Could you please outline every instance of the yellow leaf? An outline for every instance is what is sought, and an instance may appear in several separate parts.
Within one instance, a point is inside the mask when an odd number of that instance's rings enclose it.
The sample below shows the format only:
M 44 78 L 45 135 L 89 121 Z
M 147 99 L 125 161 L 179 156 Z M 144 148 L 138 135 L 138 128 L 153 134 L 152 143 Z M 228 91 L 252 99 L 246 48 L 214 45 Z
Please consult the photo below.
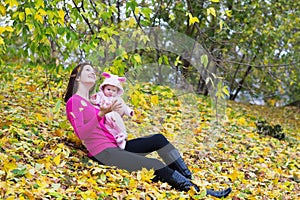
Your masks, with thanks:
M 154 170 L 148 170 L 144 168 L 141 169 L 143 170 L 138 171 L 137 176 L 137 180 L 145 181 L 146 182 L 151 182 L 152 178 L 156 177 L 155 176 L 154 174 Z
M 141 63 L 141 59 L 140 55 L 136 54 L 135 53 L 134 58 L 137 63 Z
M 223 28 L 224 21 L 222 20 L 220 20 L 220 32 Z
M 275 106 L 277 101 L 275 100 L 277 99 L 268 99 L 267 102 L 268 103 L 272 106 Z
M 157 105 L 159 101 L 158 96 L 159 95 L 155 95 L 151 96 L 151 102 L 152 104 Z
M 58 14 L 60 19 L 58 21 L 63 27 L 64 25 L 64 21 L 65 13 L 62 9 L 58 11 Z
M 207 9 L 207 15 L 208 15 L 212 14 L 215 18 L 216 16 L 216 12 L 214 8 L 212 7 L 211 7 Z
M 136 23 L 135 19 L 132 17 L 130 17 L 128 23 L 129 27 L 133 27 Z
M 12 27 L 8 26 L 6 27 L 6 31 L 11 32 L 15 31 L 14 30 Z
M 171 21 L 175 20 L 175 18 L 174 14 L 169 14 L 169 17 Z
M 35 173 L 32 171 L 30 172 L 29 170 L 25 175 L 26 178 L 30 179 L 34 176 L 31 176 Z
M 49 182 L 47 177 L 40 177 L 36 182 L 36 183 L 39 187 L 41 189 L 47 188 L 49 186 L 48 182 Z
M 21 22 L 24 21 L 25 17 L 25 13 L 24 12 L 20 12 L 19 15 L 19 19 Z
M 36 13 L 35 14 L 34 19 L 35 19 L 41 23 L 43 23 L 43 21 L 42 14 L 41 16 L 38 12 Z
M 53 161 L 56 165 L 57 167 L 60 163 L 60 160 L 61 154 L 57 155 L 53 160 Z
M 150 109 L 148 105 L 146 100 L 145 99 L 143 95 L 139 95 L 139 105 L 143 107 L 143 108 L 147 110 L 148 109 Z
M 182 64 L 182 61 L 180 60 L 180 56 L 177 56 L 176 61 L 174 63 L 175 66 L 179 65 L 177 64 Z
M 44 9 L 40 9 L 39 8 L 38 13 L 43 16 L 47 15 L 46 11 Z
M 210 0 L 212 2 L 217 3 L 221 0 Z
M 5 44 L 3 39 L 0 35 L 0 45 L 4 45 Z
M 135 7 L 134 12 L 135 15 L 138 15 L 140 11 L 140 8 L 139 7 Z
M 138 184 L 138 183 L 135 179 L 131 178 L 129 182 L 129 187 L 132 188 L 136 188 Z
M 41 122 L 45 122 L 46 121 L 46 117 L 42 116 L 40 113 L 36 113 L 35 116 L 37 120 Z
M 61 148 L 57 148 L 54 152 L 56 154 L 58 154 L 62 152 L 62 149 Z
M 97 185 L 97 182 L 94 180 L 96 179 L 90 178 L 86 181 L 92 184 L 93 185 Z
M 6 14 L 6 9 L 1 3 L 0 6 L 0 12 L 2 16 L 5 16 Z
M 3 189 L 7 188 L 7 183 L 3 181 L 1 181 L 0 184 L 0 188 Z
M 226 10 L 225 12 L 228 17 L 231 17 L 232 15 L 232 10 Z
M 189 17 L 189 25 L 191 25 L 195 23 L 199 23 L 199 19 L 197 17 L 193 17 L 191 13 L 187 13 L 187 14 Z
M 26 16 L 33 14 L 32 13 L 30 8 L 25 8 L 25 12 Z
M 247 124 L 245 119 L 246 118 L 242 117 L 238 119 L 237 124 L 242 126 Z
M 239 175 L 239 172 L 236 170 L 235 170 L 229 175 L 226 176 L 231 179 L 233 182 L 238 179 Z
M 139 102 L 139 99 L 137 94 L 132 94 L 131 97 L 131 103 L 135 106 L 137 106 Z
M 9 4 L 10 7 L 18 6 L 18 2 L 15 0 L 5 0 L 6 5 L 7 4 Z
M 124 51 L 122 56 L 126 59 L 128 59 L 128 54 L 125 52 Z
M 200 134 L 202 131 L 202 126 L 201 125 L 199 126 L 193 130 L 194 134 Z
M 191 25 L 195 23 L 199 23 L 199 19 L 196 17 L 192 17 L 189 22 L 190 26 Z
M 264 163 L 265 162 L 265 158 L 264 160 L 261 156 L 258 161 L 260 163 Z
M 16 162 L 14 161 L 10 161 L 12 162 L 5 162 L 4 165 L 4 170 L 7 172 L 13 169 L 16 169 L 17 167 Z
M 44 1 L 42 0 L 36 0 L 35 3 L 35 8 L 37 9 L 41 7 L 44 8 Z
M 81 195 L 83 199 L 98 199 L 99 198 L 95 192 L 88 190 L 89 191 L 81 192 L 80 195 Z
M 35 198 L 33 193 L 27 189 L 23 192 L 26 194 L 26 195 L 30 200 L 34 200 Z
M 14 29 L 13 28 L 9 26 L 4 26 L 6 27 L 0 27 L 0 34 L 1 34 L 6 31 L 11 32 L 13 32 Z

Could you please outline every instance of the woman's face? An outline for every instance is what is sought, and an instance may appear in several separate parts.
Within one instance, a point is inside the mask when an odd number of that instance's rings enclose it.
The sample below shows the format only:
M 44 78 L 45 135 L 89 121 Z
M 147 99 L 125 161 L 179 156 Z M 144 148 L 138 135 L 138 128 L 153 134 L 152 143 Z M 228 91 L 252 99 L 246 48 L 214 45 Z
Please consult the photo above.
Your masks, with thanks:
M 83 68 L 81 73 L 79 77 L 78 76 L 78 81 L 81 83 L 88 84 L 92 84 L 94 85 L 96 81 L 96 74 L 94 68 L 90 65 L 85 65 Z
M 114 86 L 110 85 L 105 85 L 104 89 L 103 87 L 103 94 L 104 92 L 105 96 L 110 97 L 115 97 L 117 96 L 118 88 Z

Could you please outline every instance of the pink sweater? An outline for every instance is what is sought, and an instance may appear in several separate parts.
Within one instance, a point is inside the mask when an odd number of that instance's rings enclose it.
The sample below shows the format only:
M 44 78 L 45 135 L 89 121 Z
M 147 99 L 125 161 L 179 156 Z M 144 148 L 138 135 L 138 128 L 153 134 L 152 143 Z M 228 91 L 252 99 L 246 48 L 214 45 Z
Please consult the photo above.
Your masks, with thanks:
M 75 94 L 66 102 L 66 110 L 67 118 L 70 122 L 73 127 L 76 134 L 86 147 L 90 155 L 94 156 L 102 151 L 107 148 L 116 147 L 118 146 L 115 140 L 113 135 L 109 133 L 104 124 L 105 120 L 105 116 L 101 118 L 98 115 L 99 109 L 86 100 L 80 96 Z

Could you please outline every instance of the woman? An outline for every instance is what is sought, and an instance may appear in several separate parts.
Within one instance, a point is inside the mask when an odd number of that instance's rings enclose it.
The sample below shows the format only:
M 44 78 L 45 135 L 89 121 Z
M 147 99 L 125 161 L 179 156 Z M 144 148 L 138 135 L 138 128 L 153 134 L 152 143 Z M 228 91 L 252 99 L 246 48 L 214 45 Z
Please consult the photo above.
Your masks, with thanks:
M 196 191 L 200 191 L 198 187 L 190 181 L 192 175 L 175 147 L 161 134 L 150 135 L 146 137 L 138 138 L 127 141 L 125 149 L 119 148 L 113 136 L 105 127 L 105 114 L 113 111 L 117 111 L 121 106 L 114 101 L 110 107 L 101 106 L 97 107 L 90 103 L 90 95 L 96 83 L 96 77 L 94 68 L 88 63 L 81 63 L 73 69 L 69 81 L 66 93 L 65 92 L 66 111 L 67 117 L 73 127 L 76 134 L 86 147 L 90 155 L 95 160 L 102 164 L 110 166 L 115 166 L 121 169 L 124 169 L 130 172 L 145 168 L 149 170 L 154 169 L 157 178 L 168 183 L 173 187 L 182 191 L 188 191 L 190 187 L 194 187 Z M 207 190 L 207 195 L 211 195 L 220 198 L 225 197 L 231 192 L 231 188 L 220 191 Z M 149 158 L 144 156 L 156 150 L 165 163 L 157 159 Z

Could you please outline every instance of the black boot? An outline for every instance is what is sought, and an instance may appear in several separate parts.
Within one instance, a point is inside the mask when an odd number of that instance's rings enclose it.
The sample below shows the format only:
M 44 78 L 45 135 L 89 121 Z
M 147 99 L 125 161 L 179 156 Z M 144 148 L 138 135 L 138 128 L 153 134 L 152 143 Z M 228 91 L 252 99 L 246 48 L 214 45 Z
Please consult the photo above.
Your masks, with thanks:
M 184 176 L 189 179 L 191 179 L 192 175 L 190 171 L 186 165 L 179 152 L 174 148 L 173 149 L 162 155 L 161 156 L 166 164 L 172 169 L 177 171 L 181 173 Z
M 200 190 L 197 186 L 193 184 L 190 180 L 183 176 L 182 174 L 175 170 L 172 175 L 172 176 L 167 178 L 165 181 L 167 182 L 173 187 L 178 190 L 183 191 L 187 191 L 191 188 L 189 187 L 194 187 L 197 192 L 201 191 Z
M 192 177 L 192 175 L 190 171 L 181 157 L 179 158 L 174 162 L 169 165 L 169 167 L 180 172 L 180 173 L 188 179 L 191 179 Z
M 232 190 L 230 187 L 224 190 L 218 191 L 216 191 L 209 189 L 206 190 L 206 195 L 210 195 L 215 197 L 220 198 L 228 196 Z

